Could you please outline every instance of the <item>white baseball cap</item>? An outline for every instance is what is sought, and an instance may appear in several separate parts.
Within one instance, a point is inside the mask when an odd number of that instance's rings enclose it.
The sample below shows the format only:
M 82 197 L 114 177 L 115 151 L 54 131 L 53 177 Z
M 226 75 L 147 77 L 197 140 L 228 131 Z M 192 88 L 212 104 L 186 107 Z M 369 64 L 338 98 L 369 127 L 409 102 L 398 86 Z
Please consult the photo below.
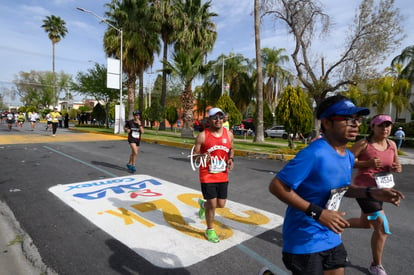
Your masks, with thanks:
M 208 111 L 208 115 L 211 116 L 213 116 L 217 114 L 218 113 L 222 113 L 224 116 L 224 112 L 219 108 L 216 107 L 212 108 Z

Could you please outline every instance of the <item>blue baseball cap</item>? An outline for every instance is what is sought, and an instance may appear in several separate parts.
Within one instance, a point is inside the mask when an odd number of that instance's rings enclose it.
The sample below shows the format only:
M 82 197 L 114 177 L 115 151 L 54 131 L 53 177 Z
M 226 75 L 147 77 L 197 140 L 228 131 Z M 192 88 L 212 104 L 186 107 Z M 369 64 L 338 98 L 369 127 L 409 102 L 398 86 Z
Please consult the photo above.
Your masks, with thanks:
M 363 107 L 356 107 L 354 103 L 346 98 L 346 100 L 342 100 L 332 105 L 323 112 L 319 117 L 319 119 L 327 118 L 333 116 L 337 115 L 340 116 L 347 116 L 357 114 L 363 116 L 369 115 L 371 111 L 367 108 Z

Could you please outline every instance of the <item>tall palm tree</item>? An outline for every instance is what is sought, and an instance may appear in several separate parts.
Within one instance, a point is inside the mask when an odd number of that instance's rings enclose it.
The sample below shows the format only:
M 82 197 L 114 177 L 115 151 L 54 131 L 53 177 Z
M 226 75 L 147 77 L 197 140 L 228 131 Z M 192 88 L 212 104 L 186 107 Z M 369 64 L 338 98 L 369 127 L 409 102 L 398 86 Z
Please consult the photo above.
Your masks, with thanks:
M 414 45 L 412 46 L 406 47 L 401 53 L 401 54 L 397 56 L 392 60 L 391 65 L 393 68 L 397 64 L 402 64 L 403 67 L 400 74 L 401 77 L 406 79 L 410 81 L 410 83 L 414 83 Z
M 199 49 L 195 48 L 189 51 L 179 50 L 174 52 L 173 57 L 173 63 L 167 61 L 165 65 L 168 72 L 178 76 L 182 83 L 184 88 L 181 95 L 181 99 L 183 111 L 183 127 L 182 136 L 185 137 L 189 136 L 193 137 L 192 125 L 193 127 L 193 117 L 194 97 L 192 89 L 192 80 L 199 75 L 203 65 L 203 52 Z
M 128 118 L 132 118 L 135 107 L 135 95 L 136 81 L 138 76 L 139 82 L 139 109 L 143 110 L 143 88 L 144 84 L 143 75 L 144 71 L 153 64 L 154 58 L 154 54 L 159 52 L 160 46 L 158 35 L 159 29 L 151 14 L 151 9 L 148 0 L 113 0 L 105 5 L 110 9 L 106 13 L 109 23 L 122 29 L 123 33 L 123 53 L 122 60 L 123 66 L 122 71 L 127 74 L 126 84 L 128 91 Z M 109 26 L 104 36 L 104 49 L 108 56 L 114 56 L 120 59 L 120 46 L 119 31 Z
M 151 0 L 153 7 L 153 15 L 155 20 L 160 26 L 160 35 L 163 42 L 163 58 L 162 83 L 160 103 L 162 109 L 165 109 L 166 105 L 167 81 L 167 73 L 165 69 L 165 65 L 168 58 L 168 47 L 175 42 L 176 38 L 176 34 L 178 30 L 178 26 L 180 21 L 177 15 L 178 12 L 175 5 L 176 0 Z M 161 121 L 159 128 L 161 130 L 165 130 L 165 121 Z
M 40 27 L 44 28 L 45 32 L 48 33 L 48 36 L 52 43 L 52 70 L 54 78 L 53 83 L 54 87 L 56 85 L 55 80 L 55 44 L 56 44 L 61 41 L 61 39 L 65 37 L 68 31 L 66 27 L 66 22 L 58 16 L 52 15 L 50 16 L 46 16 L 46 19 L 43 20 L 43 25 Z M 57 100 L 56 87 L 53 88 L 55 95 L 54 104 L 56 104 Z
M 254 138 L 254 142 L 263 142 L 264 140 L 263 123 L 264 125 L 263 118 L 263 80 L 262 63 L 260 50 L 261 48 L 260 44 L 261 40 L 260 31 L 260 5 L 259 0 L 254 0 L 254 19 L 255 41 L 255 48 L 256 58 L 257 74 L 256 83 L 257 99 L 256 130 L 256 134 Z
M 204 55 L 212 51 L 212 50 L 217 37 L 216 26 L 212 20 L 217 14 L 209 11 L 211 7 L 211 0 L 206 2 L 203 5 L 202 0 L 180 0 L 175 3 L 178 11 L 180 20 L 179 25 L 180 32 L 177 33 L 177 39 L 176 48 L 185 49 L 190 49 L 197 48 L 201 50 Z
M 410 88 L 410 83 L 409 79 L 406 79 L 407 73 L 407 66 L 404 67 L 402 64 L 398 63 L 392 66 L 388 70 L 389 75 L 392 79 L 393 83 L 392 87 L 394 94 L 391 104 L 395 106 L 396 110 L 396 115 L 395 120 L 397 121 L 399 115 L 403 109 L 409 107 L 409 100 L 410 96 L 409 92 Z
M 194 105 L 193 96 L 191 85 L 194 78 L 199 75 L 203 64 L 203 59 L 206 54 L 212 50 L 217 36 L 216 27 L 211 18 L 218 15 L 208 10 L 211 8 L 211 0 L 203 4 L 201 0 L 177 0 L 176 5 L 178 14 L 177 15 L 180 20 L 178 26 L 180 31 L 177 34 L 177 40 L 174 49 L 174 58 L 175 68 L 184 84 L 184 90 L 181 97 L 183 111 L 184 131 L 181 133 L 188 136 L 193 124 L 193 109 Z
M 283 48 L 276 49 L 276 48 L 271 49 L 269 48 L 263 48 L 261 53 L 264 70 L 265 77 L 267 80 L 265 85 L 264 94 L 264 100 L 268 103 L 271 110 L 274 110 L 277 104 L 279 93 L 284 90 L 284 83 L 289 84 L 287 80 L 290 74 L 280 66 L 285 62 L 289 61 L 289 57 L 287 55 L 283 55 L 282 52 L 286 50 Z

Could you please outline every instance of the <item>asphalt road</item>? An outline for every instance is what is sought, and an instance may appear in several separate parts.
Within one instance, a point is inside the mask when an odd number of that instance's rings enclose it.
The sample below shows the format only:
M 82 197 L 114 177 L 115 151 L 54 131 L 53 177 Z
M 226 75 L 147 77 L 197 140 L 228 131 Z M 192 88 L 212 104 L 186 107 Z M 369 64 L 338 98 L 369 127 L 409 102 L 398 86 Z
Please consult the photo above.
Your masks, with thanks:
M 57 137 L 52 137 L 41 127 L 34 131 L 29 131 L 27 124 L 22 131 L 15 130 L 8 132 L 5 125 L 0 125 L 0 199 L 10 207 L 21 227 L 31 238 L 45 265 L 59 274 L 256 274 L 264 265 L 268 265 L 278 274 L 287 274 L 281 259 L 281 226 L 276 227 L 191 266 L 169 269 L 156 266 L 92 223 L 47 190 L 51 187 L 60 184 L 68 184 L 130 175 L 124 167 L 129 155 L 129 148 L 125 139 L 103 135 L 71 132 L 64 129 L 58 129 Z M 389 205 L 385 206 L 391 226 L 392 235 L 388 238 L 384 254 L 384 265 L 389 274 L 411 274 L 414 260 L 412 245 L 414 227 L 411 221 L 414 202 L 412 181 L 414 172 L 414 165 L 403 165 L 404 172 L 396 176 L 398 188 L 405 193 L 406 199 L 399 208 Z M 229 199 L 233 201 L 283 216 L 285 209 L 285 205 L 272 196 L 267 190 L 268 184 L 274 175 L 285 164 L 281 161 L 235 157 L 235 167 L 230 176 Z M 186 150 L 154 144 L 142 143 L 137 165 L 137 173 L 149 175 L 175 183 L 199 191 L 198 174 L 191 170 Z M 370 263 L 370 230 L 349 229 L 342 235 L 349 254 L 351 264 L 346 274 L 368 274 L 366 268 Z M 353 199 L 344 199 L 341 208 L 347 212 L 347 217 L 359 216 L 359 207 Z M 136 232 L 136 238 L 140 238 L 144 242 L 158 237 L 146 236 Z M 203 253 L 195 249 L 194 253 Z

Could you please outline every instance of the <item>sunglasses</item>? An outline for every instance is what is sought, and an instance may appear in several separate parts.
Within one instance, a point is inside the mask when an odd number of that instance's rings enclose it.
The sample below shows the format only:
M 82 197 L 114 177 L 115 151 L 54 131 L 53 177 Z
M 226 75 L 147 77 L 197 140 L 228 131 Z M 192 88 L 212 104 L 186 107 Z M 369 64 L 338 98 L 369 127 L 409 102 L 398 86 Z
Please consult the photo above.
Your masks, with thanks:
M 392 125 L 392 122 L 386 121 L 378 125 L 375 126 L 379 127 L 388 127 Z
M 330 117 L 330 120 L 337 121 L 346 121 L 346 125 L 349 126 L 353 126 L 358 123 L 360 125 L 362 124 L 363 120 L 364 119 L 360 117 L 356 117 L 338 116 L 334 116 Z
M 210 119 L 215 120 L 223 120 L 224 119 L 224 115 L 215 115 L 213 116 L 209 116 Z

